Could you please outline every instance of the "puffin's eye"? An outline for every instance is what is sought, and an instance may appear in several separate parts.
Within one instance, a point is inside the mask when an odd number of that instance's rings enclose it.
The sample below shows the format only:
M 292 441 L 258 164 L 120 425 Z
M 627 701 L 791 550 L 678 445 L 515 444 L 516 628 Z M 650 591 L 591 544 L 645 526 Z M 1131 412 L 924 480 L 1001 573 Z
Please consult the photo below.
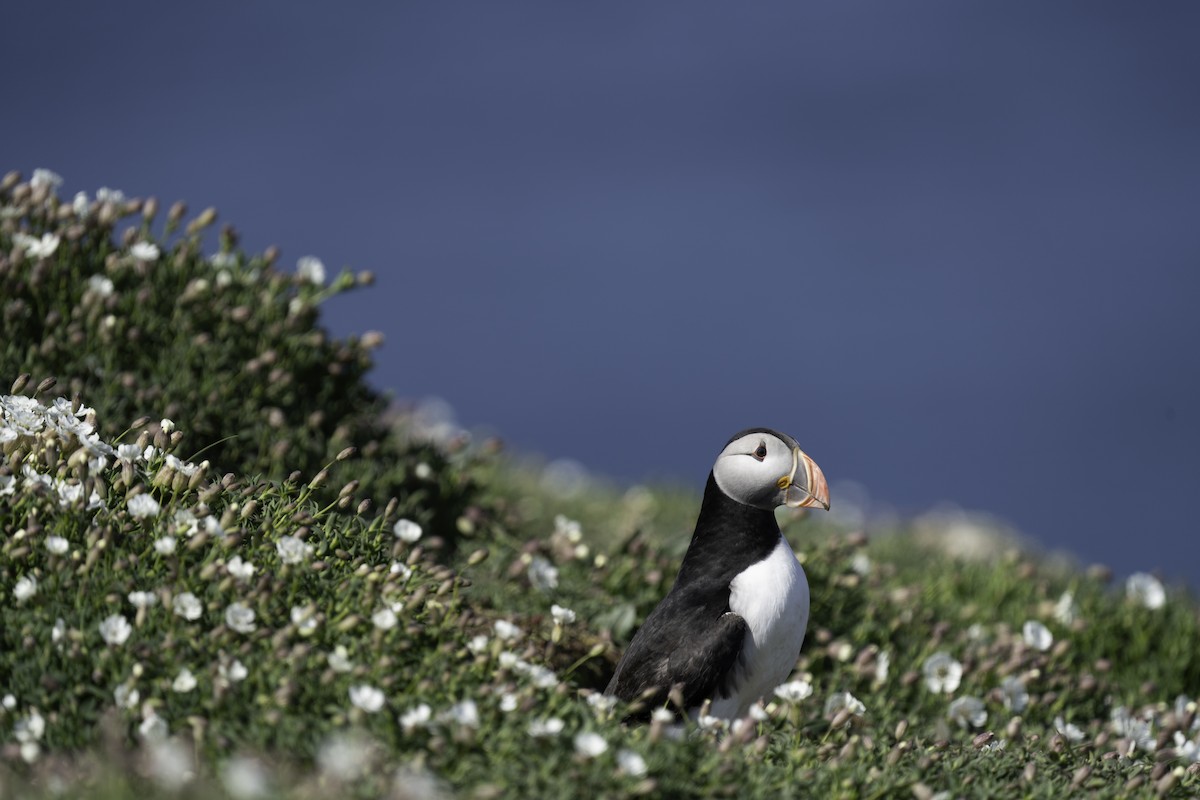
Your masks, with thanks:
M 753 456 L 760 461 L 764 460 L 767 454 L 767 450 L 764 443 L 760 443 L 757 449 L 754 451 Z

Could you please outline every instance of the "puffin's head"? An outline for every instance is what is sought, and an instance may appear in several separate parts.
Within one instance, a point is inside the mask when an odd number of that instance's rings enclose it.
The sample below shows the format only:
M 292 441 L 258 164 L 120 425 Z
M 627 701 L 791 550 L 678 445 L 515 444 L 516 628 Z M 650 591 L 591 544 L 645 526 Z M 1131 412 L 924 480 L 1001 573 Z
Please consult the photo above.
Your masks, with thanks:
M 821 507 L 826 510 L 830 508 L 828 485 L 822 472 L 813 460 L 803 452 L 792 437 L 769 429 L 757 428 L 736 434 L 719 455 L 713 468 L 713 475 L 718 486 L 725 495 L 740 503 L 768 510 L 784 505 L 795 508 Z

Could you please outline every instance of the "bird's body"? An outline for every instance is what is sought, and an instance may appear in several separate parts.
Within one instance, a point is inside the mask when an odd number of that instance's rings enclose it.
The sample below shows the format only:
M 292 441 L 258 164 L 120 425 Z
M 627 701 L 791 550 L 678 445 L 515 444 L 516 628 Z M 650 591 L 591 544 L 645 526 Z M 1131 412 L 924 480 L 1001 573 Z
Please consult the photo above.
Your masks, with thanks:
M 764 429 L 751 429 L 735 436 L 722 452 L 708 479 L 696 527 L 672 590 L 649 615 L 622 658 L 605 693 L 632 701 L 651 691 L 663 699 L 672 687 L 680 686 L 685 710 L 694 711 L 711 699 L 710 715 L 727 718 L 741 717 L 753 703 L 786 678 L 799 656 L 809 613 L 809 590 L 804 572 L 774 519 L 775 506 L 828 505 L 828 490 L 822 473 L 788 436 Z

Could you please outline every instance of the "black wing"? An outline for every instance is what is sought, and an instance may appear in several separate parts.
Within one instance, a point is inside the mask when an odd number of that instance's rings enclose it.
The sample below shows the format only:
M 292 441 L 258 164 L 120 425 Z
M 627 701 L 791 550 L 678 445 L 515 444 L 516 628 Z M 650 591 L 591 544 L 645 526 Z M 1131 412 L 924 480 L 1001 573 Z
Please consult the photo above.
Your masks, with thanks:
M 605 692 L 626 701 L 639 699 L 650 690 L 656 690 L 646 708 L 665 700 L 667 694 L 674 685 L 681 684 L 685 708 L 693 708 L 717 694 L 729 696 L 734 692 L 739 676 L 740 659 L 748 627 L 743 618 L 728 611 L 727 597 L 718 602 L 697 602 L 705 592 L 671 592 L 649 616 L 630 644 Z

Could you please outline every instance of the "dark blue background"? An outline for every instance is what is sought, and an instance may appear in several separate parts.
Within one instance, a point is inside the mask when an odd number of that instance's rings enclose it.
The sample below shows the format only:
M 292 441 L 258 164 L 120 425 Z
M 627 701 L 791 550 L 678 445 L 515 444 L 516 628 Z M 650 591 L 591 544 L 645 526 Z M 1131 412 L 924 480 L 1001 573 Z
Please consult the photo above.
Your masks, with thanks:
M 373 380 L 405 397 L 444 396 L 465 426 L 490 425 L 516 446 L 626 479 L 673 476 L 699 488 L 715 453 L 734 430 L 763 423 L 793 433 L 837 483 L 858 479 L 878 503 L 912 513 L 944 499 L 996 513 L 1042 542 L 1127 571 L 1161 568 L 1168 577 L 1200 578 L 1197 514 L 1200 430 L 1200 3 L 823 2 L 819 3 L 442 3 L 407 4 L 203 3 L 14 4 L 4 12 L 2 168 L 50 167 L 68 178 L 63 194 L 104 186 L 218 207 L 253 250 L 278 242 L 289 265 L 304 254 L 378 273 L 377 288 L 330 304 L 326 321 L 339 334 L 379 328 L 388 335 Z

